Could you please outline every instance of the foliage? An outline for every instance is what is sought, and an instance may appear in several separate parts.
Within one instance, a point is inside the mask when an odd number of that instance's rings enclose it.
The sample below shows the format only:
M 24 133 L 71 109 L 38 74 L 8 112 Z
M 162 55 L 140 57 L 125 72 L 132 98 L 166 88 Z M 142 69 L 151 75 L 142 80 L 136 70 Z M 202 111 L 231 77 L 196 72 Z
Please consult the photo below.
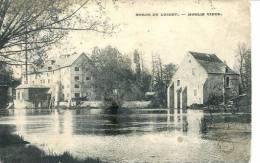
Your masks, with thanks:
M 78 11 L 85 7 L 89 0 L 73 0 L 75 1 L 65 0 L 60 1 L 58 0 L 1 0 L 0 5 L 0 59 L 10 64 L 13 62 L 23 64 L 23 58 L 27 57 L 29 61 L 34 63 L 34 61 L 38 62 L 46 58 L 46 49 L 61 39 L 71 30 L 78 30 L 93 31 L 103 33 L 110 31 L 113 26 L 109 26 L 107 21 L 103 21 L 98 17 L 87 15 L 81 16 Z M 99 0 L 95 0 L 90 2 L 96 2 L 100 7 L 100 13 L 103 8 L 102 4 Z M 23 53 L 28 51 L 28 56 Z
M 8 93 L 8 89 L 10 85 L 11 87 L 11 80 L 12 82 L 11 75 L 10 71 L 7 70 L 7 67 L 5 63 L 1 62 L 0 63 L 0 109 L 3 108 L 5 108 L 8 104 L 9 98 Z
M 131 94 L 131 89 L 133 85 L 134 78 L 133 73 L 131 69 L 131 60 L 127 57 L 121 54 L 116 48 L 111 48 L 113 47 L 109 46 L 103 49 L 95 48 L 94 49 L 91 58 L 93 62 L 95 69 L 93 73 L 95 86 L 97 95 L 101 97 L 102 98 L 107 98 L 111 96 L 116 94 L 118 98 L 122 99 L 126 99 L 130 98 Z
M 105 47 L 107 48 L 102 49 L 95 47 L 92 53 L 91 59 L 95 68 L 93 74 L 95 82 L 94 83 L 96 90 L 97 96 L 101 99 L 110 99 L 117 98 L 122 101 L 123 100 L 139 100 L 144 99 L 145 94 L 149 89 L 150 81 L 151 77 L 149 73 L 145 70 L 140 68 L 140 57 L 136 50 L 135 54 L 136 58 L 134 60 L 134 65 L 136 62 L 139 68 L 137 72 L 132 69 L 132 64 L 131 59 L 127 56 L 120 53 L 117 49 L 110 46 Z
M 135 95 L 134 100 L 137 100 L 144 99 L 145 95 L 145 93 L 149 91 L 151 80 L 151 76 L 149 72 L 145 69 L 142 58 L 142 54 L 136 50 L 135 49 L 133 54 L 134 58 L 133 60 L 134 66 L 134 76 L 135 82 L 134 80 L 134 85 L 132 88 L 132 92 L 135 92 Z
M 169 85 L 173 75 L 177 68 L 176 69 L 176 65 L 172 64 L 172 63 L 164 65 L 162 64 L 161 59 L 159 56 L 157 58 L 153 58 L 153 68 L 152 73 L 153 71 L 152 78 L 152 89 L 155 93 L 156 91 L 157 96 L 153 101 L 154 105 L 157 106 L 166 106 L 167 104 L 167 88 Z
M 248 95 L 249 99 L 251 99 L 251 49 L 249 48 L 244 44 L 239 44 L 238 46 L 237 53 L 236 58 L 237 56 L 238 65 L 236 65 L 236 68 L 240 75 L 240 94 L 242 94 L 244 93 Z
M 164 65 L 163 66 L 163 71 L 162 69 L 163 73 L 163 80 L 164 80 L 167 87 L 168 87 L 170 83 L 173 76 L 173 75 L 177 69 L 177 66 L 175 64 L 171 63 Z

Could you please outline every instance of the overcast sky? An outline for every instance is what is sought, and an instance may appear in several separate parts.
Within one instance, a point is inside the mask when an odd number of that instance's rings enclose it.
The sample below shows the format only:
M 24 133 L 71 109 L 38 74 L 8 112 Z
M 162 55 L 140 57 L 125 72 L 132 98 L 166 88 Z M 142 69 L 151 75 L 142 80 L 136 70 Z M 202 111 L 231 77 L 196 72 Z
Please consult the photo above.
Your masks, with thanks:
M 178 64 L 188 51 L 192 51 L 214 53 L 233 67 L 235 59 L 234 60 L 235 51 L 239 43 L 246 43 L 250 45 L 250 31 L 249 4 L 248 0 L 215 0 L 212 7 L 209 0 L 200 0 L 200 3 L 196 3 L 197 0 L 174 0 L 176 1 L 158 0 L 151 1 L 145 0 L 144 1 L 118 2 L 116 6 L 108 3 L 106 5 L 106 17 L 110 18 L 111 23 L 120 24 L 120 26 L 117 33 L 110 36 L 104 36 L 98 33 L 82 31 L 71 32 L 60 48 L 62 49 L 61 53 L 69 53 L 73 51 L 78 52 L 90 52 L 93 47 L 98 46 L 102 48 L 108 45 L 116 47 L 124 54 L 132 54 L 135 48 L 143 53 L 146 65 L 150 66 L 152 54 L 160 54 L 161 58 L 164 63 L 173 63 Z M 222 14 L 222 16 L 195 16 L 191 17 L 187 16 L 168 16 L 164 17 L 160 16 L 156 17 L 150 16 L 136 16 L 136 13 L 176 13 L 185 14 L 193 12 L 217 12 Z

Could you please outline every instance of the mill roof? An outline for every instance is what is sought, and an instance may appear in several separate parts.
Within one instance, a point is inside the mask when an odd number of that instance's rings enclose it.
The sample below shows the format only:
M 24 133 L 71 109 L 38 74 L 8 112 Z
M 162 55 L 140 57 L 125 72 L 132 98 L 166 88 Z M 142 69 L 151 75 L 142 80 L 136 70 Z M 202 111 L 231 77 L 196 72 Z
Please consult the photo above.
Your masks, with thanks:
M 212 74 L 225 74 L 223 73 L 230 74 L 238 74 L 230 68 L 227 64 L 222 61 L 214 54 L 202 53 L 189 51 L 191 52 L 189 52 L 197 61 L 207 72 L 207 73 Z
M 43 72 L 51 71 L 59 69 L 70 66 L 81 56 L 83 55 L 89 59 L 85 53 L 78 53 L 80 54 L 73 53 L 75 54 L 67 55 L 63 55 L 59 57 L 54 57 L 47 59 L 43 67 L 40 68 L 36 71 L 38 72 L 31 71 L 33 72 L 29 72 L 29 74 L 31 74 Z M 48 68 L 52 67 L 51 68 L 51 69 Z

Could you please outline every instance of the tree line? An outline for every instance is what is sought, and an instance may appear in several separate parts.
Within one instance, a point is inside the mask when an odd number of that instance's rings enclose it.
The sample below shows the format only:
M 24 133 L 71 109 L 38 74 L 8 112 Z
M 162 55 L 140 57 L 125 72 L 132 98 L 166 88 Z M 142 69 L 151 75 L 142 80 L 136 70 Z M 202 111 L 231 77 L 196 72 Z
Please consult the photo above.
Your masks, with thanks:
M 130 101 L 141 100 L 147 100 L 146 92 L 154 92 L 153 100 L 157 106 L 166 106 L 167 87 L 177 67 L 173 64 L 164 64 L 160 63 L 159 67 L 161 67 L 160 72 L 161 76 L 158 76 L 158 74 L 152 73 L 149 70 L 143 63 L 142 54 L 138 50 L 134 50 L 132 56 L 123 55 L 119 50 L 110 46 L 101 49 L 97 47 L 92 51 L 91 58 L 91 62 L 93 63 L 94 67 L 93 75 L 95 92 L 99 99 L 112 98 L 116 95 L 120 100 L 126 100 Z M 155 68 L 152 68 L 152 71 L 157 71 Z

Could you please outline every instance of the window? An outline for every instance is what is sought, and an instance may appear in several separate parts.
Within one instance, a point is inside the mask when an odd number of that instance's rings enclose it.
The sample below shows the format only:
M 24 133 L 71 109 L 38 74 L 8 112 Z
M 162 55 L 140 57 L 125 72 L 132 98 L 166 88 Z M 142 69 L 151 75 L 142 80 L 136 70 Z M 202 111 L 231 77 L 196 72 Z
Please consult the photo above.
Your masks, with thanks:
M 50 79 L 48 79 L 48 83 L 50 83 Z
M 90 77 L 86 77 L 86 80 L 90 80 Z
M 197 89 L 194 89 L 194 96 L 197 96 Z
M 80 93 L 75 93 L 75 97 L 78 98 L 76 97 L 80 97 Z
M 177 80 L 177 86 L 181 85 L 180 84 L 180 80 Z
M 74 78 L 76 82 L 77 81 L 79 80 L 79 76 L 75 76 Z
M 48 67 L 48 70 L 52 70 L 52 67 Z
M 75 71 L 79 71 L 79 67 L 75 67 Z
M 75 88 L 79 88 L 79 85 L 77 84 L 74 85 Z
M 189 60 L 189 63 L 191 63 L 191 60 Z
M 226 87 L 230 87 L 230 78 L 228 77 L 226 77 Z

